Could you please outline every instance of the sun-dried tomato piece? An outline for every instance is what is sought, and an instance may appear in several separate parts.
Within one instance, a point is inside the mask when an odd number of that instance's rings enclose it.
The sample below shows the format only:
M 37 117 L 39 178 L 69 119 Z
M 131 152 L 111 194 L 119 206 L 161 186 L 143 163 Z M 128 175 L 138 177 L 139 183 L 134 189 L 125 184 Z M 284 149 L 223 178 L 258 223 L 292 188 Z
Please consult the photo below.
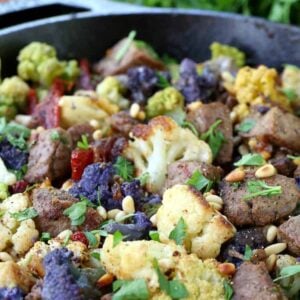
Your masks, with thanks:
M 73 241 L 78 241 L 84 244 L 88 247 L 89 243 L 89 242 L 85 234 L 83 233 L 85 232 L 78 231 L 74 233 L 70 236 L 70 239 Z
M 72 179 L 75 180 L 80 180 L 83 172 L 86 166 L 92 163 L 94 158 L 94 154 L 92 149 L 82 149 L 76 148 L 78 149 L 73 150 L 71 155 L 71 159 Z
M 34 110 L 38 103 L 38 99 L 37 94 L 35 89 L 31 88 L 28 93 L 27 98 L 27 112 L 28 114 L 32 114 L 34 111 Z
M 19 193 L 23 193 L 26 189 L 29 184 L 27 181 L 23 180 L 20 180 L 18 181 L 12 185 L 10 189 L 12 194 Z

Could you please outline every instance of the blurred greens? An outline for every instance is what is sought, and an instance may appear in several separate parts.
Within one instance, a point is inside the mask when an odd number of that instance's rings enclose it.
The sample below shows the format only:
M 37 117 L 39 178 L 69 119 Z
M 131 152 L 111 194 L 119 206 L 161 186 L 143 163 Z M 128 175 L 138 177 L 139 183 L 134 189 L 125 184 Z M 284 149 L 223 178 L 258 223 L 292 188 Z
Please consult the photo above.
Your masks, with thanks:
M 239 13 L 246 15 L 250 15 L 262 17 L 273 21 L 290 24 L 300 25 L 300 0 L 261 0 L 263 1 L 255 0 L 116 0 L 118 1 L 154 7 L 166 7 L 189 8 L 194 8 Z

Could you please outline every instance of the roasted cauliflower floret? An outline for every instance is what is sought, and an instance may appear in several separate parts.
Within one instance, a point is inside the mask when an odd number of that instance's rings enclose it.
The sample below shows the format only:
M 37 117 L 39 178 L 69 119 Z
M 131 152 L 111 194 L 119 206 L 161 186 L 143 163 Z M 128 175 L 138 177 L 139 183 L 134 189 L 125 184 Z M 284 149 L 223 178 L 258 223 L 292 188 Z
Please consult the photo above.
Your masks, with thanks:
M 160 240 L 164 243 L 168 243 L 170 241 L 169 236 L 182 217 L 186 225 L 186 233 L 184 239 L 184 245 L 188 252 L 191 252 L 197 254 L 199 258 L 214 258 L 218 256 L 222 244 L 234 236 L 236 231 L 234 226 L 228 221 L 226 217 L 211 207 L 201 194 L 191 187 L 187 185 L 176 185 L 165 191 L 163 196 L 162 205 L 158 210 L 157 215 L 157 228 L 160 236 Z
M 163 115 L 169 112 L 173 111 L 177 109 L 183 109 L 184 102 L 184 98 L 182 94 L 177 90 L 173 87 L 168 87 L 163 90 L 157 92 L 150 98 L 148 100 L 146 108 L 147 117 L 152 118 L 156 116 Z
M 2 159 L 0 157 L 0 182 L 7 185 L 11 185 L 15 183 L 17 181 L 16 176 L 16 175 L 11 172 L 8 171 Z
M 45 86 L 49 86 L 55 78 L 60 77 L 69 80 L 74 80 L 79 74 L 79 69 L 76 60 L 64 61 L 58 60 L 55 48 L 52 46 L 45 43 L 36 42 L 32 42 L 23 48 L 20 52 L 18 58 L 19 63 L 18 66 L 18 73 L 21 78 L 25 80 L 30 80 L 34 82 L 37 82 Z
M 156 260 L 162 273 L 167 274 L 169 280 L 177 278 L 184 285 L 188 292 L 188 299 L 192 300 L 197 299 L 224 299 L 223 279 L 217 268 L 217 262 L 213 260 L 202 261 L 193 254 L 187 255 L 182 247 L 171 244 L 168 245 L 153 241 L 143 241 L 121 242 L 117 246 L 113 247 L 113 236 L 108 236 L 105 241 L 101 255 L 101 261 L 107 272 L 111 273 L 119 279 L 129 280 L 138 279 L 146 279 L 151 296 L 149 298 L 153 300 L 172 299 L 161 290 L 158 281 L 158 277 L 153 262 Z
M 139 124 L 134 127 L 131 133 L 133 141 L 129 141 L 128 147 L 124 149 L 124 154 L 126 157 L 134 162 L 138 176 L 146 173 L 150 175 L 147 184 L 147 189 L 152 192 L 159 192 L 162 188 L 165 182 L 167 171 L 167 166 L 171 163 L 179 160 L 183 161 L 190 160 L 194 160 L 209 163 L 212 161 L 212 153 L 210 148 L 205 142 L 200 140 L 188 129 L 181 128 L 170 118 L 166 116 L 158 116 L 150 121 L 148 125 Z
M 234 92 L 235 90 L 237 100 L 239 104 L 233 109 L 237 114 L 240 120 L 244 118 L 249 114 L 250 108 L 253 105 L 270 105 L 270 101 L 290 111 L 290 104 L 288 100 L 280 90 L 280 86 L 277 84 L 278 80 L 278 75 L 276 70 L 262 65 L 257 68 L 245 67 L 241 68 L 237 75 L 234 87 Z
M 107 76 L 103 81 L 98 84 L 96 88 L 96 92 L 100 98 L 103 98 L 116 105 L 121 109 L 125 109 L 128 108 L 129 104 L 129 100 L 124 97 L 123 94 L 125 92 L 125 88 L 117 78 L 112 76 Z

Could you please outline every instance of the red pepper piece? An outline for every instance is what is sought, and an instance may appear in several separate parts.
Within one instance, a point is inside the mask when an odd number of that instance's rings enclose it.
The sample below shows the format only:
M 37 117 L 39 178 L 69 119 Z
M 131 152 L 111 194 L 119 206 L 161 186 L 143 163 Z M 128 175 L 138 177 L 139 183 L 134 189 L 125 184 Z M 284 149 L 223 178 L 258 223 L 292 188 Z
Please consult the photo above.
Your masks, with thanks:
M 93 163 L 94 158 L 94 154 L 92 149 L 82 149 L 76 148 L 78 149 L 73 150 L 71 155 L 71 159 L 72 179 L 75 180 L 80 180 L 81 177 L 85 167 L 90 164 Z
M 27 98 L 27 112 L 28 114 L 32 114 L 33 113 L 36 106 L 37 106 L 38 102 L 37 94 L 35 89 L 31 88 L 28 93 Z
M 84 244 L 88 247 L 89 243 L 89 242 L 86 236 L 85 236 L 84 232 L 78 231 L 74 233 L 70 236 L 70 239 L 73 241 L 78 241 Z
M 27 181 L 23 180 L 20 180 L 18 181 L 12 185 L 10 189 L 12 194 L 19 193 L 23 193 L 26 189 L 29 184 Z

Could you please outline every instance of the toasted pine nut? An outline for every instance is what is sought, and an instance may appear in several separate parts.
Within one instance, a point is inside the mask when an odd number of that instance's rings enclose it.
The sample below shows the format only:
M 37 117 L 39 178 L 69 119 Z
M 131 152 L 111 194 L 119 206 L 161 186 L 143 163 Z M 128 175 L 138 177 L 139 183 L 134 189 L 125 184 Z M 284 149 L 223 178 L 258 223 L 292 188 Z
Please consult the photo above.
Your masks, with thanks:
M 68 180 L 64 182 L 61 188 L 63 190 L 67 191 L 73 186 L 74 182 L 70 179 L 68 179 Z
M 136 118 L 138 115 L 140 111 L 140 105 L 136 103 L 133 103 L 130 108 L 129 113 L 132 118 Z
M 264 249 L 267 256 L 269 256 L 273 254 L 278 254 L 285 250 L 287 246 L 287 244 L 285 243 L 277 243 L 273 244 L 269 246 Z
M 239 146 L 238 149 L 239 154 L 244 155 L 248 154 L 249 152 L 248 147 L 245 145 L 243 144 Z
M 126 213 L 123 211 L 121 211 L 117 213 L 115 217 L 115 221 L 118 222 L 122 222 L 123 221 L 125 216 L 126 216 Z
M 215 210 L 220 211 L 222 209 L 222 205 L 218 203 L 213 202 L 209 202 L 209 205 L 215 209 Z
M 205 198 L 207 202 L 213 202 L 218 204 L 223 205 L 223 201 L 222 198 L 216 195 L 210 194 L 212 195 L 207 195 Z
M 228 174 L 225 178 L 226 181 L 229 182 L 236 182 L 244 180 L 245 176 L 245 172 L 242 168 L 238 168 L 234 170 Z
M 135 206 L 133 198 L 130 196 L 126 196 L 122 201 L 122 209 L 123 209 L 125 213 L 130 214 L 135 212 Z
M 277 255 L 275 254 L 271 254 L 266 260 L 266 265 L 269 272 L 271 272 L 274 268 L 276 264 L 277 259 Z
M 248 147 L 249 145 L 250 149 L 255 149 L 256 145 L 257 147 L 257 142 L 256 138 L 250 138 L 248 142 Z
M 119 209 L 111 209 L 113 210 L 109 210 L 107 213 L 107 214 L 108 219 L 115 219 L 116 215 L 120 212 L 122 211 Z
M 0 261 L 3 262 L 9 261 L 13 261 L 13 258 L 6 252 L 0 252 Z
M 271 157 L 271 153 L 268 151 L 264 151 L 266 150 L 260 152 L 260 153 L 262 157 L 266 160 L 267 160 Z
M 234 123 L 237 119 L 237 113 L 235 111 L 231 111 L 230 114 L 230 120 Z
M 204 104 L 200 101 L 197 101 L 193 102 L 187 106 L 188 111 L 193 111 L 198 109 Z
M 229 276 L 234 274 L 236 270 L 235 265 L 232 263 L 222 263 L 218 265 L 218 268 L 219 272 L 225 275 L 229 275 Z
M 100 288 L 110 285 L 113 281 L 114 277 L 112 274 L 108 273 L 105 274 L 98 279 L 97 284 Z
M 267 178 L 272 176 L 276 174 L 276 170 L 274 166 L 271 164 L 266 164 L 256 170 L 255 175 L 258 178 Z
M 94 119 L 90 120 L 89 125 L 90 123 L 90 127 L 91 126 L 95 129 L 99 129 L 100 128 L 100 124 L 97 120 Z
M 274 241 L 277 235 L 278 230 L 276 226 L 272 225 L 270 225 L 267 230 L 266 234 L 266 238 L 269 243 L 270 241 L 270 243 Z
M 72 231 L 68 229 L 65 230 L 61 232 L 57 235 L 57 238 L 64 240 L 64 239 L 72 234 Z
M 26 127 L 27 127 L 31 124 L 33 117 L 31 115 L 27 115 L 19 114 L 20 115 L 16 115 L 15 120 L 18 123 Z
M 95 130 L 93 134 L 93 138 L 95 141 L 100 140 L 103 136 L 103 134 L 101 130 L 100 129 L 96 129 L 98 130 Z
M 137 119 L 142 121 L 145 120 L 146 116 L 145 112 L 144 111 L 140 111 L 137 116 Z
M 106 209 L 102 206 L 98 206 L 100 207 L 97 207 L 97 211 L 99 214 L 104 220 L 107 219 L 107 213 Z
M 157 224 L 157 215 L 155 214 L 152 216 L 151 216 L 150 220 L 153 225 L 156 226 Z

